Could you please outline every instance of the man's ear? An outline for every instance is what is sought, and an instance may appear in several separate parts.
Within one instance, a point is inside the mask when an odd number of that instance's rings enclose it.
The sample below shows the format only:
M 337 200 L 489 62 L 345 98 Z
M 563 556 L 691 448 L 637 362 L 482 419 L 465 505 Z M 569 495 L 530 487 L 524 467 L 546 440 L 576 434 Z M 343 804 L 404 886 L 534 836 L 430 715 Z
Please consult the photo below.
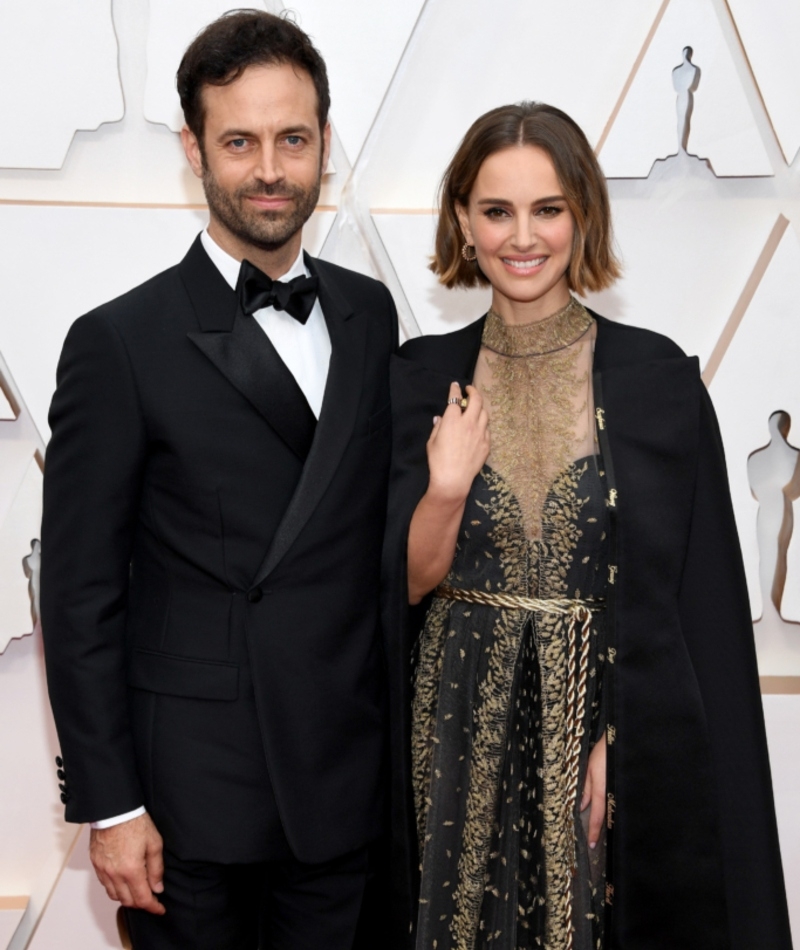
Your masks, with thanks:
M 203 177 L 204 163 L 199 141 L 192 131 L 185 124 L 180 133 L 181 139 L 185 154 L 194 174 L 199 178 Z
M 463 205 L 456 201 L 455 206 L 455 210 L 462 233 L 468 245 L 473 245 L 474 243 L 471 230 L 469 223 L 469 218 L 467 210 Z
M 324 175 L 327 171 L 330 157 L 331 143 L 331 137 L 332 133 L 330 121 L 328 121 L 323 129 L 322 142 L 322 153 L 320 166 Z

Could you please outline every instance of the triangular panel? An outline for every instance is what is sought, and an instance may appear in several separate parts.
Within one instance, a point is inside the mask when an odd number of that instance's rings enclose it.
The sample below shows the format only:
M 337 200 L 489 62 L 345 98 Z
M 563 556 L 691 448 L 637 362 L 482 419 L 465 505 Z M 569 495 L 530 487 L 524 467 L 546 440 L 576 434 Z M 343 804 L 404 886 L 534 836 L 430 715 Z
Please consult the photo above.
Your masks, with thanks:
M 704 367 L 741 294 L 753 266 L 770 235 L 775 213 L 753 203 L 732 197 L 725 201 L 716 200 L 714 177 L 706 170 L 702 177 L 671 176 L 657 183 L 649 182 L 647 200 L 636 197 L 614 199 L 612 209 L 615 237 L 624 261 L 623 278 L 608 290 L 588 297 L 590 306 L 605 316 L 667 334 L 689 354 L 699 356 Z
M 648 176 L 655 161 L 678 153 L 682 134 L 685 101 L 679 107 L 680 81 L 672 72 L 683 63 L 685 48 L 691 48 L 693 65 L 699 69 L 693 94 L 687 152 L 708 161 L 717 176 L 767 176 L 774 174 L 734 60 L 734 53 L 729 46 L 713 0 L 671 0 L 623 102 L 599 156 L 606 175 L 613 178 L 643 178 Z
M 526 99 L 548 102 L 568 112 L 582 127 L 593 144 L 599 140 L 661 6 L 661 0 L 573 0 L 569 3 L 521 3 L 517 0 L 438 0 L 426 4 L 358 163 L 359 199 L 372 209 L 432 208 L 441 175 L 470 124 L 487 109 Z
M 787 162 L 791 163 L 800 149 L 800 19 L 800 3 L 790 0 L 727 0 L 737 27 L 771 121 Z
M 298 12 L 298 24 L 308 32 L 325 59 L 331 87 L 332 113 L 345 150 L 351 165 L 358 156 L 425 0 L 392 0 L 378 4 L 371 0 L 341 0 L 333 4 L 328 0 L 301 0 L 290 5 Z

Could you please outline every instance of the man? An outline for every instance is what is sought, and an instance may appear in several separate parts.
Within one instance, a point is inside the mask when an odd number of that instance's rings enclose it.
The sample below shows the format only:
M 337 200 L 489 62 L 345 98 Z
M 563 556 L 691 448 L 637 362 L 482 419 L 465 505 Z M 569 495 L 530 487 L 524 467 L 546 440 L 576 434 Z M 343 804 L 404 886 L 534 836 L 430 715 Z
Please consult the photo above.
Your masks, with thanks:
M 67 821 L 93 823 L 90 855 L 109 896 L 123 904 L 135 949 L 352 948 L 369 868 L 369 847 L 384 830 L 384 663 L 378 628 L 378 576 L 389 452 L 388 359 L 396 344 L 396 314 L 390 296 L 380 283 L 302 254 L 301 229 L 316 205 L 330 144 L 326 66 L 304 33 L 290 22 L 259 11 L 243 11 L 217 19 L 190 45 L 179 68 L 178 85 L 186 121 L 181 137 L 191 169 L 203 180 L 211 221 L 180 264 L 76 321 L 65 342 L 52 409 L 45 481 L 42 605 L 49 687 L 62 749 L 58 764 Z

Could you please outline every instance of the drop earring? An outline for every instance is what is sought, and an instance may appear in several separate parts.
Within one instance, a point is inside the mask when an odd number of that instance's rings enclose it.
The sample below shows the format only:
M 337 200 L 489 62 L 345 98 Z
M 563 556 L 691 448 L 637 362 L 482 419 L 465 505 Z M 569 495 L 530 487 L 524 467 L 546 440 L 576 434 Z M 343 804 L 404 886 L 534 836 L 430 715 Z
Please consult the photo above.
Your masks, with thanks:
M 463 259 L 468 262 L 475 262 L 477 259 L 477 255 L 474 247 L 465 241 L 462 247 L 461 252 Z M 470 249 L 472 252 L 472 256 L 469 256 Z

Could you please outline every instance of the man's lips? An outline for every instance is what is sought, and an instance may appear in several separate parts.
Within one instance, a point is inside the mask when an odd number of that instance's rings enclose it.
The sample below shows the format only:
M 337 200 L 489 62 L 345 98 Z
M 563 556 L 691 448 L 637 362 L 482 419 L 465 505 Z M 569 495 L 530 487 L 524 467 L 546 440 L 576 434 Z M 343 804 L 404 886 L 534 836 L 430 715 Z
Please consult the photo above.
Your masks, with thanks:
M 256 207 L 262 210 L 274 210 L 282 208 L 292 201 L 291 196 L 277 195 L 270 196 L 266 195 L 252 195 L 247 197 L 247 200 Z

